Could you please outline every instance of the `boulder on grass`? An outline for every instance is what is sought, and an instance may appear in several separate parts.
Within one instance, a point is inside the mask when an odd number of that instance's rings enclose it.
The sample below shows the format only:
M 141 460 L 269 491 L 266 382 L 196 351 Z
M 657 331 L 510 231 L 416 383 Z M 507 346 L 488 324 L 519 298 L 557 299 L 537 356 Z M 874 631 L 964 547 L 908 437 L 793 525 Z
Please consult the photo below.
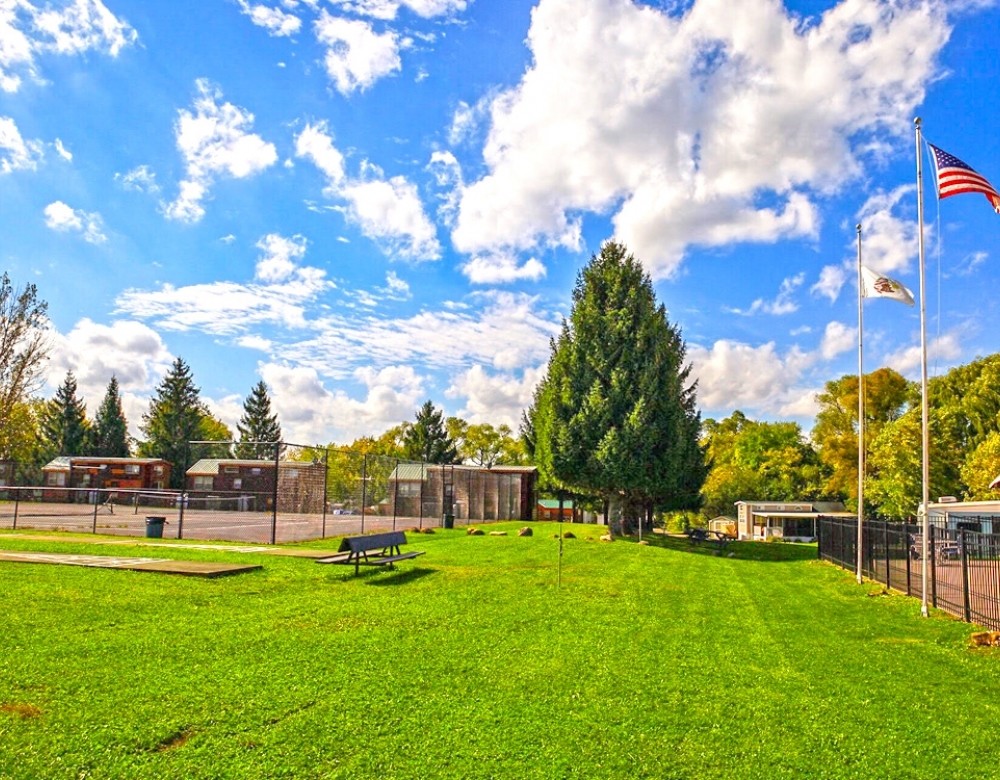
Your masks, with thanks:
M 491 536 L 498 537 L 507 536 L 507 532 L 505 531 L 492 531 L 488 534 Z
M 523 537 L 528 537 L 533 536 L 533 532 L 532 528 L 528 527 L 522 527 L 518 532 L 518 536 Z
M 612 542 L 615 540 L 611 532 L 600 536 L 600 540 L 606 542 Z
M 563 538 L 566 539 L 574 539 L 577 537 L 576 536 L 573 532 L 569 531 L 564 533 L 563 534 Z
M 480 535 L 484 535 L 484 530 L 474 527 L 469 527 L 467 530 L 467 535 L 477 536 Z

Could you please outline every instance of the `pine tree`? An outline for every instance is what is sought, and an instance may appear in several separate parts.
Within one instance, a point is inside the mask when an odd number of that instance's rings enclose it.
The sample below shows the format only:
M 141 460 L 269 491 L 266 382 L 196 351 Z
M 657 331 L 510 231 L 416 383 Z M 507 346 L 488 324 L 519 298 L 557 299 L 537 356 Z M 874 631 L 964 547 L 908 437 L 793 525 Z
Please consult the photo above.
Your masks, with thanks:
M 122 401 L 117 378 L 113 375 L 107 387 L 106 393 L 95 419 L 91 434 L 91 455 L 107 457 L 126 457 L 130 455 L 128 424 L 122 408 Z
M 206 448 L 189 445 L 191 441 L 200 440 L 203 429 L 203 421 L 209 415 L 199 397 L 199 388 L 195 386 L 190 369 L 181 358 L 177 358 L 157 388 L 148 411 L 143 417 L 142 431 L 147 438 L 138 448 L 142 456 L 161 458 L 171 463 L 171 488 L 180 488 L 184 486 L 185 472 L 204 452 Z
M 280 442 L 282 437 L 281 429 L 276 413 L 272 413 L 267 386 L 263 381 L 259 381 L 244 402 L 244 413 L 237 425 L 239 440 L 235 448 L 235 457 L 245 459 L 274 459 L 275 455 L 274 446 L 258 442 Z
M 89 423 L 86 417 L 85 403 L 77 397 L 77 385 L 73 372 L 68 372 L 64 381 L 57 391 L 55 398 L 46 404 L 41 421 L 41 431 L 44 451 L 49 458 L 60 456 L 78 456 L 88 454 Z
M 698 437 L 701 420 L 695 405 L 695 385 L 689 381 L 690 366 L 684 366 L 685 346 L 678 329 L 669 323 L 663 305 L 657 305 L 650 278 L 623 245 L 609 241 L 582 271 L 574 288 L 572 313 L 553 344 L 547 375 L 539 387 L 522 428 L 522 435 L 534 437 L 534 454 L 543 482 L 557 488 L 622 501 L 627 520 L 651 515 L 653 509 L 673 509 L 697 506 L 699 490 L 707 472 Z
M 447 434 L 442 412 L 436 409 L 429 399 L 417 413 L 414 424 L 406 430 L 403 440 L 404 457 L 413 460 L 420 460 L 428 463 L 443 464 L 457 463 L 458 457 L 456 444 Z

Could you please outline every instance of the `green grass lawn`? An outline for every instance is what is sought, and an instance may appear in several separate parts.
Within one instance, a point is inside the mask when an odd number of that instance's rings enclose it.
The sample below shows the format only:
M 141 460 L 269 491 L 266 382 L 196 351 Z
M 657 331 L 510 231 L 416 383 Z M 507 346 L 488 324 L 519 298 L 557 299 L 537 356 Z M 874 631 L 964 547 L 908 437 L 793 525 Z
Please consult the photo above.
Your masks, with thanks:
M 428 553 L 391 571 L 317 565 L 309 559 L 163 548 L 162 557 L 263 563 L 264 570 L 215 580 L 62 566 L 0 563 L 0 778 L 872 778 L 977 778 L 998 776 L 995 730 L 1000 718 L 1000 651 L 967 648 L 971 626 L 940 616 L 922 620 L 917 599 L 878 594 L 880 585 L 857 586 L 850 574 L 815 560 L 815 547 L 732 543 L 725 558 L 681 540 L 657 537 L 650 546 L 598 542 L 599 528 L 566 525 L 581 537 L 564 542 L 560 588 L 555 525 L 536 524 L 533 538 L 468 536 L 460 529 L 410 537 L 411 547 Z M 150 556 L 150 547 L 100 547 L 80 541 L 30 541 L 0 532 L 0 546 L 7 549 Z

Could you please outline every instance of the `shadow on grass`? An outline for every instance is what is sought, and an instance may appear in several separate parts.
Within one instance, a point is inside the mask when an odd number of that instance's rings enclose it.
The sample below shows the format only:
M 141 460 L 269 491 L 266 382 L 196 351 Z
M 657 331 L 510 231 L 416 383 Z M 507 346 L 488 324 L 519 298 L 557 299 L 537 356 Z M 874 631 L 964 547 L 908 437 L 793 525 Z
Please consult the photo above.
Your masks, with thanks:
M 404 570 L 394 569 L 388 574 L 380 573 L 375 571 L 369 572 L 365 582 L 366 585 L 379 586 L 396 586 L 406 584 L 418 580 L 435 573 L 435 570 L 423 568 L 409 568 Z
M 733 541 L 721 548 L 714 542 L 694 543 L 685 537 L 655 534 L 644 536 L 644 540 L 652 546 L 689 554 L 726 557 L 738 560 L 747 560 L 763 562 L 788 562 L 817 559 L 817 549 L 815 544 L 753 542 L 749 541 Z M 619 541 L 630 541 L 620 537 Z

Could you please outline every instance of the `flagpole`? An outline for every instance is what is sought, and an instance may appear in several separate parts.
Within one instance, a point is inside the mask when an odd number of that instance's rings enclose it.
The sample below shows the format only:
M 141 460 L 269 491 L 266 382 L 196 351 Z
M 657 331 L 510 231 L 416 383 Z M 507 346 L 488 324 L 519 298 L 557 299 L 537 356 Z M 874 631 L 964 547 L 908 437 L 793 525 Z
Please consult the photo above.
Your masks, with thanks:
M 926 297 L 922 165 L 922 134 L 921 130 L 922 120 L 918 117 L 914 119 L 916 147 L 917 202 L 920 305 L 921 353 L 921 418 L 922 482 L 921 501 L 918 511 L 918 516 L 921 521 L 922 591 L 921 614 L 925 617 L 929 616 L 928 596 L 929 523 L 928 509 L 929 501 L 929 412 L 927 366 L 926 321 Z
M 857 569 L 856 573 L 857 583 L 861 584 L 863 580 L 863 533 L 864 499 L 865 441 L 863 351 L 863 312 L 864 282 L 862 276 L 862 270 L 861 235 L 862 227 L 860 223 L 856 225 L 857 237 L 858 302 L 858 492 L 857 559 Z

